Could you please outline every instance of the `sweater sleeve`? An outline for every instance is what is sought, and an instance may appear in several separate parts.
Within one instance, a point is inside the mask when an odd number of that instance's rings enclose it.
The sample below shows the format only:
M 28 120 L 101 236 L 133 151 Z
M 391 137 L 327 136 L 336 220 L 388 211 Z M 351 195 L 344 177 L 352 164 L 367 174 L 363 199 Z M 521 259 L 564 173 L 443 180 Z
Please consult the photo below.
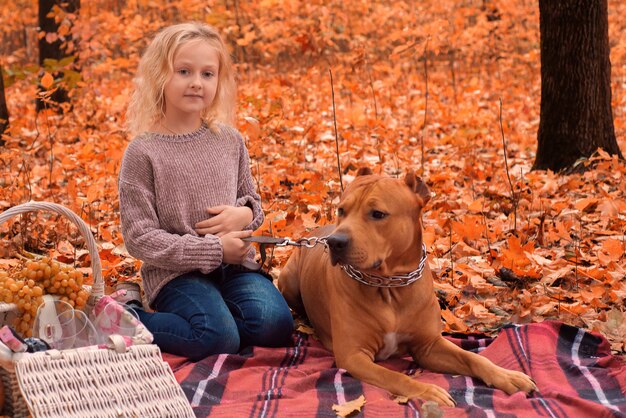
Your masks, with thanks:
M 142 156 L 129 147 L 124 157 L 120 171 L 119 185 L 119 194 L 121 225 L 125 244 L 129 254 L 145 263 L 167 270 L 184 272 L 192 270 L 198 270 L 204 273 L 209 273 L 222 264 L 222 243 L 215 235 L 200 236 L 172 234 L 161 228 L 156 208 L 152 169 L 149 159 Z
M 261 200 L 259 195 L 256 190 L 256 184 L 251 174 L 250 165 L 250 161 L 248 152 L 242 137 L 239 133 L 237 136 L 240 143 L 240 152 L 238 178 L 238 185 L 236 206 L 247 206 L 251 208 L 253 212 L 253 219 L 251 223 L 243 228 L 247 230 L 255 230 L 261 226 L 264 220 L 264 214 L 261 205 Z

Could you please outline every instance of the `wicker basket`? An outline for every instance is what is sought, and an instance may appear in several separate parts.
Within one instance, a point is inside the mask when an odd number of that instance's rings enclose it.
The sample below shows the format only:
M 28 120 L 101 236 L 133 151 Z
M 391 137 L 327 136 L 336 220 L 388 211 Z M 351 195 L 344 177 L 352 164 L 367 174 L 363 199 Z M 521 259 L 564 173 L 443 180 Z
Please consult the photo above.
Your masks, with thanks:
M 115 349 L 81 348 L 61 351 L 56 350 L 34 353 L 25 353 L 0 356 L 0 371 L 5 397 L 3 413 L 15 417 L 76 417 L 193 417 L 194 413 L 167 363 L 163 361 L 158 346 L 151 344 Z M 0 224 L 16 215 L 28 212 L 42 210 L 55 212 L 66 217 L 75 224 L 86 243 L 91 259 L 93 284 L 89 289 L 90 295 L 84 309 L 88 315 L 104 293 L 104 284 L 97 246 L 89 228 L 80 217 L 64 206 L 48 202 L 29 202 L 11 208 L 0 214 Z M 11 319 L 17 308 L 14 304 L 0 303 L 0 324 Z

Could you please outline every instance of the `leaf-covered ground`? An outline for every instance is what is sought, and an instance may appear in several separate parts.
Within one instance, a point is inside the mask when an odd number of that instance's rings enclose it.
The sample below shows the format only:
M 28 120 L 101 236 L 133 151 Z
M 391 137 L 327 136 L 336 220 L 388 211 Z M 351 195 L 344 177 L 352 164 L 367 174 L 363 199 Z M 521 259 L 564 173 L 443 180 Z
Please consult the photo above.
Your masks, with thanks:
M 540 100 L 538 4 L 527 1 L 378 1 L 266 0 L 257 2 L 116 0 L 83 2 L 80 17 L 56 13 L 60 22 L 69 22 L 57 37 L 72 32 L 78 61 L 50 62 L 43 71 L 37 64 L 36 1 L 19 0 L 0 17 L 3 40 L 2 62 L 12 127 L 0 152 L 0 210 L 31 200 L 48 200 L 67 205 L 89 222 L 98 241 L 107 284 L 137 277 L 138 263 L 126 255 L 120 232 L 116 180 L 121 157 L 129 138 L 124 129 L 124 113 L 139 55 L 157 28 L 176 21 L 203 20 L 221 28 L 237 62 L 239 89 L 238 127 L 246 137 L 267 216 L 263 232 L 297 238 L 314 226 L 332 222 L 342 183 L 349 182 L 358 166 L 368 165 L 377 172 L 400 177 L 410 167 L 423 176 L 435 194 L 425 213 L 425 236 L 448 331 L 490 331 L 508 322 L 523 323 L 553 318 L 602 332 L 620 352 L 626 343 L 625 285 L 626 165 L 600 152 L 584 163 L 594 167 L 583 174 L 561 175 L 530 170 L 534 159 Z M 9 269 L 17 263 L 17 254 L 24 249 L 88 266 L 87 256 L 74 229 L 56 216 L 43 215 L 0 226 L 2 264 Z M 609 0 L 614 122 L 620 148 L 626 150 L 626 20 L 626 3 Z M 34 104 L 38 82 L 52 90 L 62 84 L 69 89 L 73 104 L 60 117 L 54 109 L 36 114 Z M 277 274 L 288 256 L 289 248 L 274 252 L 272 274 Z M 66 78 L 50 84 L 49 72 L 64 69 Z M 336 137 L 342 176 L 338 171 Z

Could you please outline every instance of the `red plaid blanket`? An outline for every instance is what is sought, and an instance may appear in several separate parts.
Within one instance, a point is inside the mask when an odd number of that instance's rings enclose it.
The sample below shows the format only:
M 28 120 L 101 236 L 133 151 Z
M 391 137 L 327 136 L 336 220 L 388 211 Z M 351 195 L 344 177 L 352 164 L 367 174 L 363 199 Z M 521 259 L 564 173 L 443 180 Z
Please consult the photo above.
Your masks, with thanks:
M 476 351 L 504 367 L 526 372 L 536 381 L 539 391 L 528 398 L 521 392 L 509 397 L 504 392 L 487 387 L 482 382 L 463 376 L 443 375 L 420 370 L 409 358 L 395 359 L 382 362 L 387 367 L 414 376 L 418 380 L 437 384 L 447 388 L 459 405 L 455 408 L 441 407 L 446 416 L 461 417 L 626 417 L 626 366 L 621 357 L 611 355 L 609 344 L 602 336 L 554 321 L 547 321 L 543 323 L 503 328 L 496 339 L 482 338 L 451 339 L 465 349 Z M 333 357 L 320 343 L 307 335 L 295 333 L 292 347 L 271 349 L 255 347 L 237 355 L 215 355 L 196 363 L 164 354 L 198 417 L 336 417 L 332 407 L 364 395 L 366 402 L 356 417 L 415 417 L 436 416 L 425 412 L 422 401 L 412 401 L 404 405 L 396 403 L 386 391 L 361 382 L 335 366 Z

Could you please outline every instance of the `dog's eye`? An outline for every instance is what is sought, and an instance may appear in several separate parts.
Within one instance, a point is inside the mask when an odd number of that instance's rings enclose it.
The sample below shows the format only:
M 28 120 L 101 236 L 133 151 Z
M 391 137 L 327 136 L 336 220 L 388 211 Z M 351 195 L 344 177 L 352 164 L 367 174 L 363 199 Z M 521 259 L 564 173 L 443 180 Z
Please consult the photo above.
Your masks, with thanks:
M 344 209 L 342 208 L 338 208 L 337 211 L 337 216 L 340 217 L 344 216 Z
M 384 212 L 377 210 L 373 210 L 370 212 L 370 216 L 375 219 L 384 219 L 388 214 Z

